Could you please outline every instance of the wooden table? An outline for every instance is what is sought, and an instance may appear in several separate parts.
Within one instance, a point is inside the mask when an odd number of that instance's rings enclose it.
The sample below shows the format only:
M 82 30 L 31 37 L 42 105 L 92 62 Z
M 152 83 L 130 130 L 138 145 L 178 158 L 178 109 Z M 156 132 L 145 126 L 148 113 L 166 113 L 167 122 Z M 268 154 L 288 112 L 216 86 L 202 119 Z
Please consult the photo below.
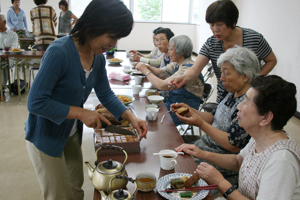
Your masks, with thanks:
M 7 57 L 9 53 L 7 52 L 0 51 L 0 89 L 1 95 L 0 93 L 1 99 L 1 101 L 4 102 L 3 90 L 2 81 L 2 71 L 5 67 L 9 67 L 8 62 L 8 57 Z M 9 82 L 10 84 L 10 81 Z M 10 85 L 9 86 L 10 88 Z
M 149 121 L 146 118 L 145 105 L 150 103 L 146 97 L 139 97 L 139 95 L 133 95 L 135 97 L 135 101 L 130 105 L 135 112 L 138 118 L 146 120 L 148 127 L 147 139 L 142 139 L 140 143 L 141 152 L 137 153 L 128 153 L 128 159 L 125 165 L 129 177 L 135 179 L 137 174 L 141 172 L 152 172 L 158 179 L 163 176 L 172 173 L 188 173 L 193 174 L 196 168 L 196 165 L 193 159 L 190 155 L 179 155 L 176 159 L 178 163 L 175 167 L 175 169 L 167 171 L 160 168 L 159 156 L 154 156 L 153 153 L 156 153 L 163 149 L 173 149 L 184 143 L 166 107 L 162 101 L 159 105 L 160 110 L 156 121 Z M 156 190 L 146 193 L 138 191 L 135 196 L 135 199 L 140 200 L 149 200 L 164 199 Z M 115 154 L 113 155 L 98 156 L 98 162 L 101 162 L 110 159 L 118 161 L 122 163 L 124 160 L 124 154 Z M 131 89 L 113 89 L 116 94 L 120 93 L 125 94 L 132 95 Z M 101 200 L 101 195 L 96 189 L 94 195 L 94 200 Z M 132 192 L 134 185 L 129 183 L 127 186 L 129 191 Z M 165 116 L 163 123 L 160 122 L 164 114 Z M 95 107 L 98 103 L 100 102 L 95 102 Z
M 33 38 L 29 38 L 25 37 L 27 38 L 19 38 L 20 48 L 25 50 L 29 50 L 29 45 L 33 46 L 35 42 L 35 39 Z
M 108 75 L 113 72 L 119 73 L 123 73 L 124 66 L 133 66 L 131 60 L 130 62 L 130 58 L 126 56 L 126 52 L 115 52 L 114 55 L 105 55 L 106 59 L 106 65 L 107 75 Z M 131 80 L 125 81 L 113 80 L 111 79 L 109 80 L 111 88 L 114 89 L 127 89 L 131 88 L 131 85 L 136 83 L 132 80 L 133 78 L 133 76 L 131 76 Z M 143 89 L 144 88 L 150 89 L 148 88 L 153 88 L 152 84 L 145 78 L 144 78 L 141 85 Z M 111 59 L 114 58 L 122 59 L 124 61 L 119 65 L 113 65 L 108 62 L 109 59 Z
M 14 54 L 8 53 L 7 56 L 8 58 L 13 57 L 11 58 L 15 58 L 16 67 L 17 73 L 17 78 L 18 92 L 19 102 L 21 102 L 21 90 L 20 85 L 19 70 L 18 70 L 20 66 L 19 65 L 19 60 L 24 59 L 28 59 L 28 60 L 23 62 L 21 66 L 24 73 L 24 80 L 26 84 L 26 82 L 25 67 L 30 59 L 41 59 L 43 56 L 45 52 L 46 51 L 38 51 L 34 53 L 30 51 L 24 51 L 23 53 L 19 54 Z M 25 89 L 26 91 L 26 86 Z

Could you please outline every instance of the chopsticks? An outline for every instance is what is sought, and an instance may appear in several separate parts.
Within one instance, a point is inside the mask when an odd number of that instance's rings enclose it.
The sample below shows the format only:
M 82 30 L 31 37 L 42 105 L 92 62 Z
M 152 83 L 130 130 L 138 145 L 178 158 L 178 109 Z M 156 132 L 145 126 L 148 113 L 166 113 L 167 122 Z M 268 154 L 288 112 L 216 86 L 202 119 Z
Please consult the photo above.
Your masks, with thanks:
M 163 116 L 160 123 L 162 124 L 165 117 L 165 115 L 163 115 Z
M 216 184 L 212 185 L 202 186 L 189 188 L 181 189 L 174 189 L 160 190 L 160 192 L 166 192 L 166 193 L 178 191 L 191 191 L 206 190 L 210 190 L 217 189 L 215 188 L 219 185 Z
M 153 155 L 173 155 L 171 154 L 175 155 L 175 153 L 153 153 Z M 183 152 L 176 152 L 176 154 L 180 154 L 182 155 L 185 153 Z

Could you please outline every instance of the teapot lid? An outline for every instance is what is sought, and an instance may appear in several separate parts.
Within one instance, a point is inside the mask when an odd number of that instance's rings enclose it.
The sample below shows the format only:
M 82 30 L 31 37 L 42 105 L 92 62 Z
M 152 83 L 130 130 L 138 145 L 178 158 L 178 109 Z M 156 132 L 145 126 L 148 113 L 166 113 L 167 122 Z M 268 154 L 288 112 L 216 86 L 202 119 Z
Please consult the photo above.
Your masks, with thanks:
M 98 164 L 97 169 L 100 173 L 110 174 L 119 172 L 120 171 L 123 169 L 123 165 L 120 162 L 111 160 L 112 159 L 108 159 L 110 160 L 104 161 Z
M 128 191 L 121 189 L 117 190 L 116 190 L 112 192 L 111 197 L 114 197 L 111 199 L 122 200 L 126 200 L 131 198 L 131 195 Z

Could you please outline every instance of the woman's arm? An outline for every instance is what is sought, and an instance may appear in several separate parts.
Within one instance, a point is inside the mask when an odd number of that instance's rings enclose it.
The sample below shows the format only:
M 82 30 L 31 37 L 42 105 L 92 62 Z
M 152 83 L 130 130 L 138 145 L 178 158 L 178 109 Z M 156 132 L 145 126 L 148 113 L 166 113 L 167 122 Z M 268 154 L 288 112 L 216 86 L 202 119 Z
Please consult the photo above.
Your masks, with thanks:
M 16 32 L 16 28 L 15 27 L 11 22 L 11 17 L 10 10 L 8 10 L 7 13 L 7 18 L 6 23 L 9 27 L 9 28 L 15 32 Z
M 175 113 L 180 120 L 188 124 L 197 126 L 213 139 L 215 141 L 219 144 L 224 148 L 232 152 L 239 152 L 240 148 L 238 148 L 232 145 L 229 141 L 228 134 L 230 133 L 223 131 L 222 131 L 216 128 L 211 125 L 214 119 L 212 114 L 208 114 L 197 111 L 191 110 L 186 116 L 182 116 L 176 113 Z M 203 115 L 206 118 L 202 118 Z
M 169 81 L 170 87 L 175 86 L 174 90 L 175 89 L 177 89 L 183 86 L 184 84 L 189 82 L 199 77 L 200 74 L 209 61 L 210 60 L 206 57 L 200 54 L 197 57 L 195 62 L 194 65 L 187 70 L 186 70 L 184 74 L 180 76 L 174 78 Z
M 128 110 L 127 110 L 121 115 L 122 119 L 124 119 L 130 121 L 131 125 L 136 129 L 140 137 L 143 138 L 143 137 L 146 138 L 147 130 L 147 126 L 145 121 L 140 119 L 135 116 L 134 116 L 132 112 Z
M 144 75 L 149 71 L 153 72 L 152 73 L 148 73 L 147 78 L 155 88 L 165 91 L 170 89 L 168 87 L 168 82 L 162 79 L 162 78 L 166 77 L 161 73 L 161 69 L 159 68 L 155 68 L 140 62 L 136 65 L 136 69 L 137 69 L 143 73 Z
M 71 19 L 73 19 L 73 22 L 71 24 L 71 29 L 75 23 L 76 23 L 78 19 L 73 13 L 71 16 Z
M 217 188 L 220 193 L 223 194 L 230 188 L 232 187 L 231 183 L 228 182 L 219 171 L 212 166 L 207 163 L 203 162 L 197 167 L 196 172 L 196 173 L 200 175 L 201 178 L 205 180 L 208 184 L 216 184 L 218 185 Z M 226 199 L 233 200 L 246 200 L 248 199 L 239 192 L 236 190 L 234 190 L 231 194 L 230 193 Z
M 260 74 L 262 75 L 266 75 L 270 72 L 271 72 L 273 68 L 274 68 L 277 63 L 277 60 L 275 54 L 274 55 L 273 50 L 264 60 L 265 63 L 261 69 Z

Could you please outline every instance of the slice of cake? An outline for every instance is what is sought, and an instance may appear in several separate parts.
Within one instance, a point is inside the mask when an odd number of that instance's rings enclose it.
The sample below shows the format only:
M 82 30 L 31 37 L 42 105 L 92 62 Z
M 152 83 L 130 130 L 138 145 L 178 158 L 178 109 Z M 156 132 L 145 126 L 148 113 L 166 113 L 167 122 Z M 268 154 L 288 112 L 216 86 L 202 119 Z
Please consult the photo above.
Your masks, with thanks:
M 177 109 L 177 113 L 182 116 L 183 116 L 189 112 L 189 108 L 183 107 L 179 107 L 181 108 Z

